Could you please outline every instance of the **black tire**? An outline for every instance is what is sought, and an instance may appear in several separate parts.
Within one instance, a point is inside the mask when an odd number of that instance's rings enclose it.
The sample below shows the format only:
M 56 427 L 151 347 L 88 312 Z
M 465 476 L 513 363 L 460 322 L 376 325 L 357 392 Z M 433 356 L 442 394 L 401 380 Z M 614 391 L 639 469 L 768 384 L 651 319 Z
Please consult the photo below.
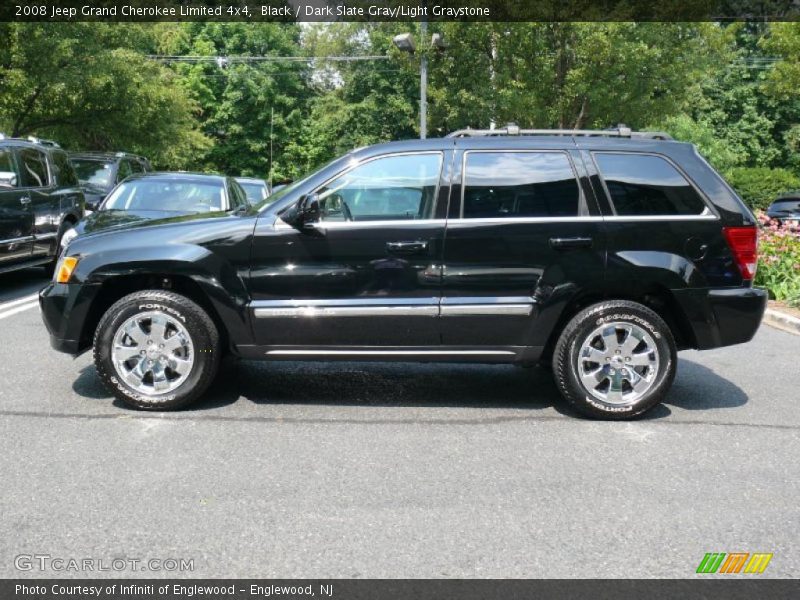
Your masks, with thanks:
M 157 290 L 146 290 L 125 296 L 109 308 L 100 320 L 94 335 L 94 361 L 98 374 L 105 385 L 114 396 L 126 404 L 137 409 L 163 411 L 176 409 L 187 405 L 201 397 L 215 378 L 220 362 L 219 334 L 213 321 L 203 309 L 190 299 L 177 293 Z M 111 350 L 117 330 L 133 316 L 155 311 L 179 320 L 190 337 L 193 345 L 193 363 L 184 381 L 167 394 L 142 394 L 122 379 L 113 363 Z
M 49 277 L 53 276 L 57 263 L 61 253 L 61 242 L 62 238 L 67 231 L 75 227 L 75 223 L 66 219 L 60 227 L 56 239 L 56 244 L 53 259 L 45 265 L 44 264 L 45 275 Z
M 556 384 L 567 403 L 586 416 L 607 420 L 623 420 L 640 416 L 660 403 L 671 385 L 675 375 L 677 362 L 677 351 L 673 336 L 668 326 L 660 316 L 645 306 L 631 301 L 614 300 L 602 302 L 588 307 L 574 316 L 562 331 L 554 350 L 553 368 Z M 581 382 L 579 370 L 579 358 L 582 348 L 599 328 L 612 323 L 635 325 L 646 333 L 657 351 L 658 363 L 656 367 L 645 367 L 653 370 L 649 386 L 639 397 L 627 403 L 609 403 L 597 397 Z M 583 369 L 591 370 L 595 361 L 583 359 Z M 627 373 L 628 366 L 623 363 L 621 372 Z M 612 361 L 607 367 L 613 371 L 615 365 Z M 634 391 L 628 382 L 628 392 Z M 606 345 L 601 347 L 606 353 Z M 648 346 L 638 346 L 646 350 Z

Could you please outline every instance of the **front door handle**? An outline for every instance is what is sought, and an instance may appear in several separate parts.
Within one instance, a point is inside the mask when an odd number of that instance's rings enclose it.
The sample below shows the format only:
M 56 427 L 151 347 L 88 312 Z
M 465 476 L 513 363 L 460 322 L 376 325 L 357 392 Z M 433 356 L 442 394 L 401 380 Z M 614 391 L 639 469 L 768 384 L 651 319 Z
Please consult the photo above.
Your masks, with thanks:
M 565 249 L 588 248 L 592 247 L 593 240 L 589 237 L 571 237 L 567 238 L 550 238 L 549 242 L 551 247 L 555 249 Z
M 392 254 L 404 255 L 419 253 L 428 249 L 428 242 L 424 241 L 398 241 L 396 242 L 387 242 L 386 247 L 387 251 Z
M 20 198 L 20 203 L 24 205 L 30 204 L 31 202 L 31 198 L 27 196 L 25 196 Z

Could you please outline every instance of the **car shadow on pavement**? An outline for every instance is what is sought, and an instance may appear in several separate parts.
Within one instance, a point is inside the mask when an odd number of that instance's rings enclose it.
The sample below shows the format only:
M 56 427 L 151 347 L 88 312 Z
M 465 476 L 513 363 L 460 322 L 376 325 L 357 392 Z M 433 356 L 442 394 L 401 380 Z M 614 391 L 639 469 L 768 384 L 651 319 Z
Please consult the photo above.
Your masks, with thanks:
M 440 407 L 542 409 L 552 407 L 558 412 L 570 416 L 578 416 L 561 399 L 550 372 L 542 368 L 520 368 L 504 365 L 363 363 L 347 362 L 316 363 L 235 361 L 224 362 L 216 380 L 202 400 L 186 408 L 185 412 L 213 410 L 234 403 L 241 397 L 257 404 L 318 405 L 378 407 Z M 749 398 L 738 386 L 704 366 L 691 360 L 681 359 L 674 384 L 663 403 L 645 415 L 643 419 L 657 419 L 671 415 L 670 406 L 691 410 L 734 408 L 745 404 Z M 106 401 L 113 398 L 100 381 L 93 366 L 86 366 L 73 384 L 73 390 L 83 397 Z M 122 402 L 113 400 L 115 406 L 126 408 Z

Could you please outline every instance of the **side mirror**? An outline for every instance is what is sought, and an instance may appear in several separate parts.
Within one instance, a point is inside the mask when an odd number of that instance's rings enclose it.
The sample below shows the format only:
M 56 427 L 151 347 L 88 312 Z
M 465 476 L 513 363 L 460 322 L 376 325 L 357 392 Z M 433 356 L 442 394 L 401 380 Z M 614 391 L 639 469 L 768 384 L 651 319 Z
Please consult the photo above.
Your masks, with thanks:
M 17 177 L 16 173 L 12 172 L 4 171 L 0 171 L 0 187 L 7 187 L 12 188 L 17 186 Z
M 299 213 L 300 221 L 303 227 L 309 227 L 320 220 L 321 212 L 318 194 L 312 193 L 305 196 L 300 200 L 299 207 Z

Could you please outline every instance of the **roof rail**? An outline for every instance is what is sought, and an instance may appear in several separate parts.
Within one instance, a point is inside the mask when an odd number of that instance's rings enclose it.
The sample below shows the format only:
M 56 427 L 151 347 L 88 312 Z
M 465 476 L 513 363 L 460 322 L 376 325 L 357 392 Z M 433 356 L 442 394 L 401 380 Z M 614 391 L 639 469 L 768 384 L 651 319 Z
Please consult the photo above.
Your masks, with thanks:
M 462 129 L 452 132 L 446 136 L 447 138 L 470 137 L 515 136 L 525 135 L 530 136 L 540 135 L 583 136 L 594 136 L 647 139 L 668 140 L 673 139 L 670 135 L 664 132 L 634 131 L 622 124 L 616 127 L 600 130 L 568 129 L 522 129 L 514 123 L 509 123 L 504 128 L 490 129 Z
M 60 148 L 60 145 L 56 142 L 52 140 L 43 139 L 32 136 L 28 136 L 27 141 L 32 143 L 56 148 Z

